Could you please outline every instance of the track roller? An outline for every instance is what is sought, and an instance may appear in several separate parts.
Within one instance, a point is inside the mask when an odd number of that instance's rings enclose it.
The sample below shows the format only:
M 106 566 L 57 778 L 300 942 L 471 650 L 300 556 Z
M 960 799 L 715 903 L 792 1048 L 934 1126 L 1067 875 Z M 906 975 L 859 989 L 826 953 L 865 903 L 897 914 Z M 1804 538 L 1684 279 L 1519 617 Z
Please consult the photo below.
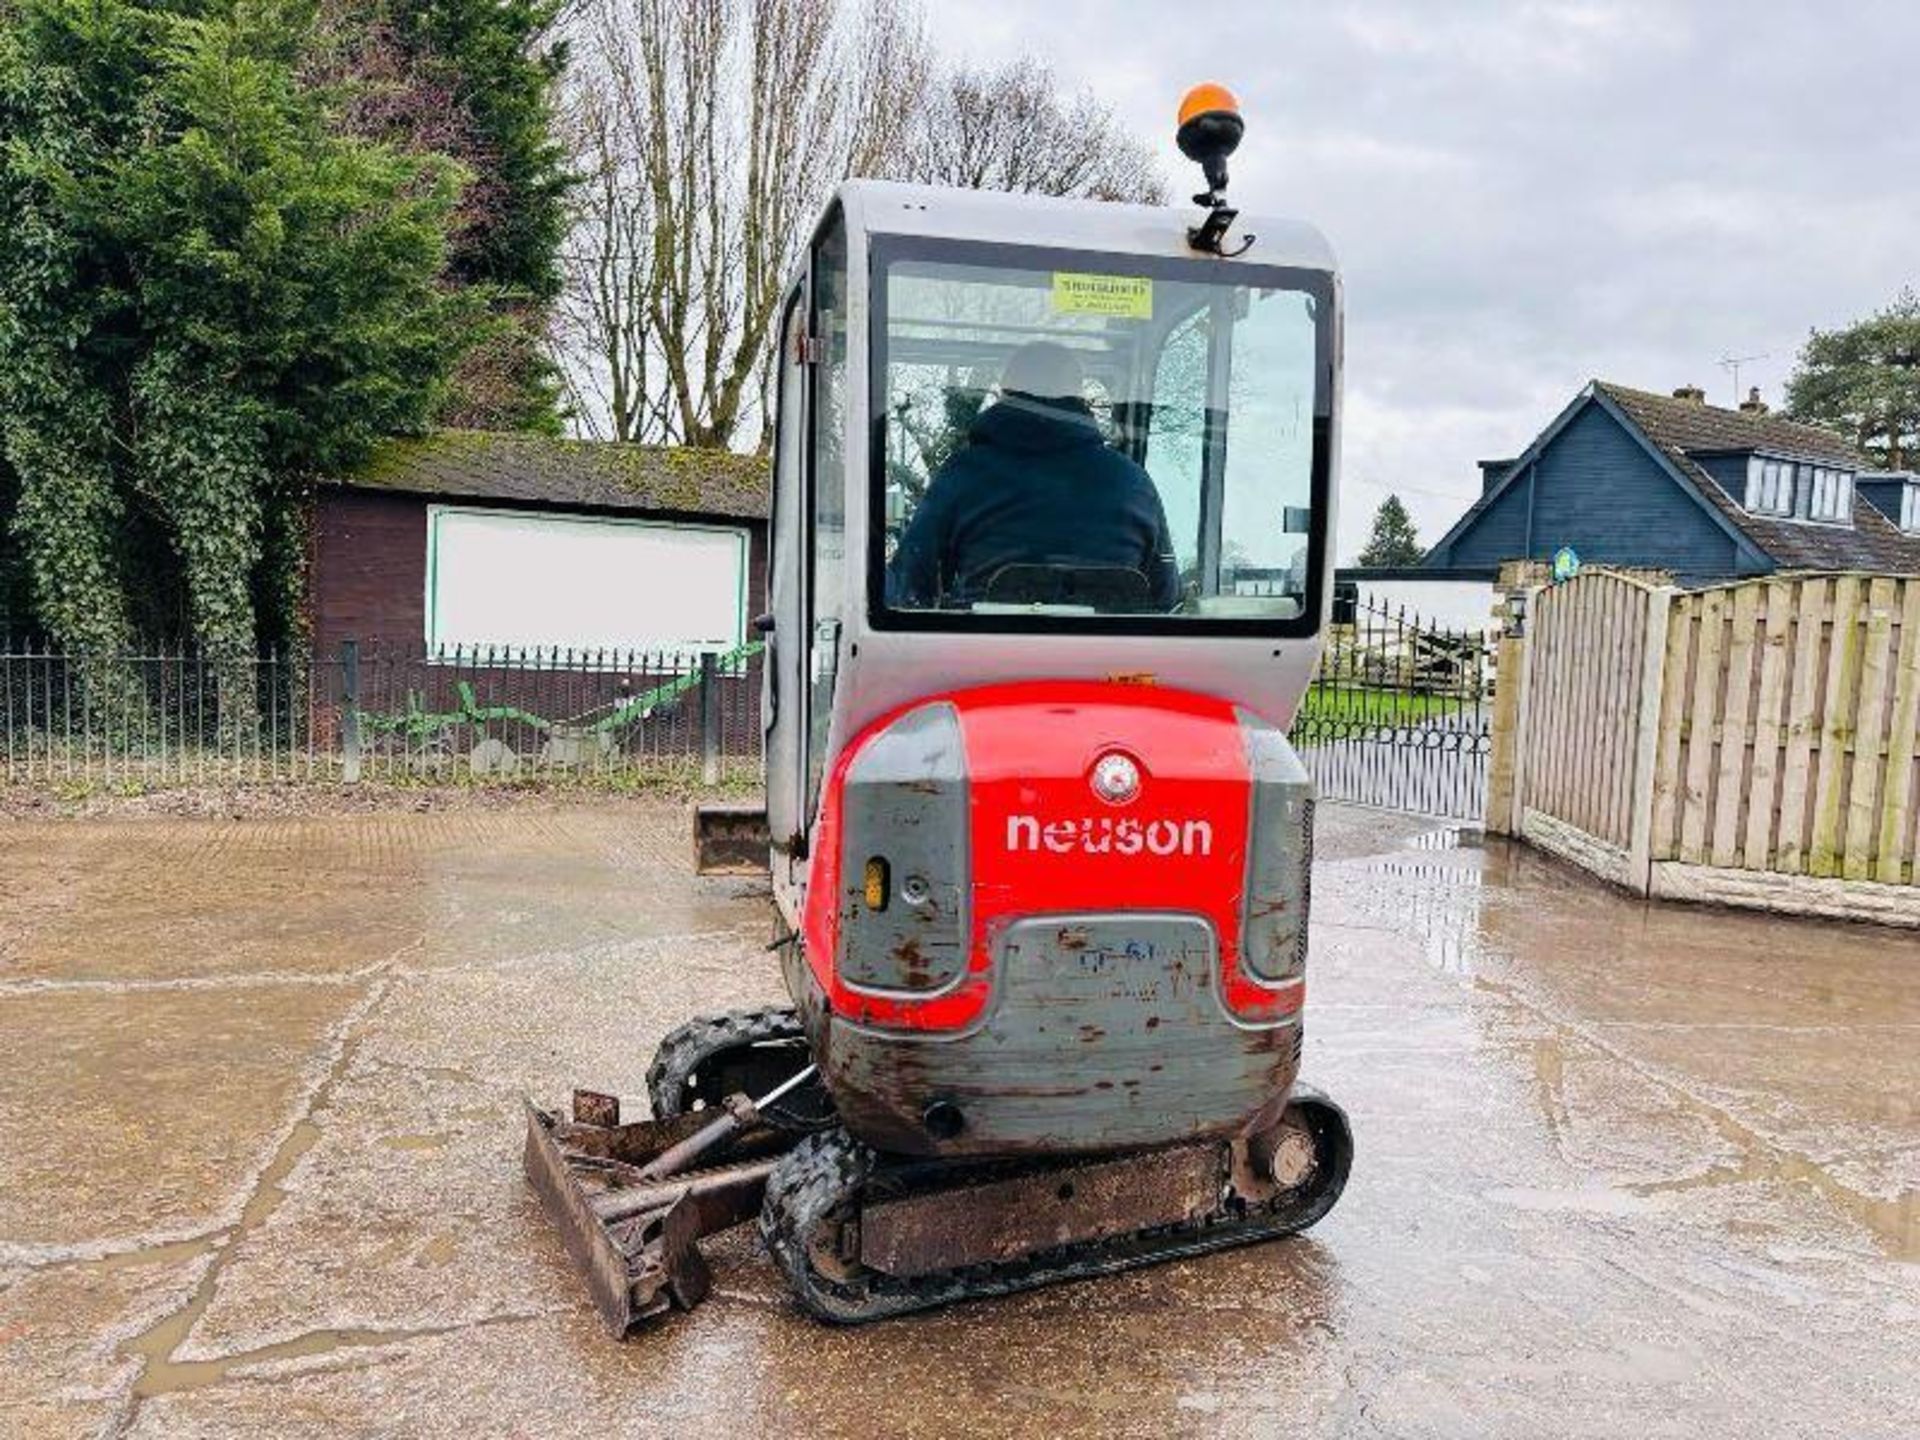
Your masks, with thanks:
M 837 1126 L 807 1136 L 777 1161 L 768 1177 L 761 1215 L 761 1236 L 803 1307 L 824 1320 L 849 1324 L 1076 1279 L 1088 1278 L 1296 1233 L 1321 1219 L 1339 1199 L 1352 1161 L 1352 1136 L 1343 1110 L 1317 1091 L 1298 1086 L 1279 1123 L 1267 1132 L 1230 1144 L 1209 1142 L 1114 1156 L 992 1161 L 926 1161 L 879 1155 Z

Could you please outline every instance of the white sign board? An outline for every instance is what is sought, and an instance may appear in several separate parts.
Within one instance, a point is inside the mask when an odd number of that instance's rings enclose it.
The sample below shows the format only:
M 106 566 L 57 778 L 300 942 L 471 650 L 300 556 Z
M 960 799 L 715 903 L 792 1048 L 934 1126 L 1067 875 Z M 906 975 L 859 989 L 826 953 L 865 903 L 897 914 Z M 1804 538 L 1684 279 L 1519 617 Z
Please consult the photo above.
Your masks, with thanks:
M 744 642 L 748 539 L 743 529 L 432 505 L 427 517 L 426 643 L 433 654 L 470 656 L 492 648 L 546 655 L 586 651 L 724 651 Z

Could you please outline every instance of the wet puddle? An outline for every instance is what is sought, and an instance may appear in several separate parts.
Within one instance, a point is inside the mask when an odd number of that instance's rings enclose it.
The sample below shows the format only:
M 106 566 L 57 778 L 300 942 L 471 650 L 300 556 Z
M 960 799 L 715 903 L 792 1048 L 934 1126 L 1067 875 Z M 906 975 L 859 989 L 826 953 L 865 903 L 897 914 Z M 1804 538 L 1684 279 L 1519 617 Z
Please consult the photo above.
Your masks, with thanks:
M 193 1381 L 185 1377 L 204 1368 L 192 1362 L 176 1362 L 170 1358 L 206 1310 L 213 1297 L 219 1265 L 217 1261 L 210 1266 L 186 1304 L 119 1348 L 122 1355 L 141 1361 L 141 1373 L 132 1390 L 138 1398 L 210 1381 Z M 264 1224 L 286 1197 L 281 1184 L 321 1136 L 320 1128 L 309 1119 L 297 1121 L 260 1177 L 235 1226 L 220 1239 L 205 1241 L 206 1249 L 216 1248 L 222 1239 L 228 1245 Z

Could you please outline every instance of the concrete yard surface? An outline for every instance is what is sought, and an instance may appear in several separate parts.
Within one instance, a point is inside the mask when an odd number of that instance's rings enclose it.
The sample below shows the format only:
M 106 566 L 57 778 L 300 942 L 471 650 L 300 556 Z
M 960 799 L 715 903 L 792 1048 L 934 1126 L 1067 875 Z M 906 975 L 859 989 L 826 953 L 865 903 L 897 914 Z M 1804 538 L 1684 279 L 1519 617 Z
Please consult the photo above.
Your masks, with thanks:
M 749 1225 L 706 1244 L 717 1282 L 708 1304 L 619 1344 L 607 1339 L 520 1174 L 521 1094 L 557 1106 L 576 1083 L 641 1098 L 655 1040 L 692 1013 L 781 1000 L 764 884 L 692 878 L 687 812 L 659 801 L 255 820 L 19 820 L 0 833 L 0 1434 L 11 1436 L 1629 1436 L 1914 1435 L 1920 1414 L 1920 941 L 1912 933 L 1641 904 L 1533 854 L 1407 819 L 1323 806 L 1317 844 L 1305 1076 L 1346 1105 L 1357 1133 L 1354 1175 L 1335 1213 L 1305 1237 L 855 1330 L 824 1327 L 793 1309 Z

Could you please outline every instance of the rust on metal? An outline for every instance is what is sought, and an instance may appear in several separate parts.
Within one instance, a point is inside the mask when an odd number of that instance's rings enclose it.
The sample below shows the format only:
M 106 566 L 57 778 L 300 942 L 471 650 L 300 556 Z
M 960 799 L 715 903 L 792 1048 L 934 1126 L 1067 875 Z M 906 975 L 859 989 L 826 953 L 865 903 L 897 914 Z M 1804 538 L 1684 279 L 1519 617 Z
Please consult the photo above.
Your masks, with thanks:
M 709 1233 L 746 1220 L 758 1211 L 762 1190 L 775 1161 L 771 1158 L 741 1162 L 686 1178 L 654 1182 L 636 1181 L 632 1186 L 608 1189 L 592 1195 L 587 1202 L 598 1219 L 606 1224 L 665 1209 L 684 1201 L 690 1201 L 703 1223 L 702 1233 Z
M 1054 1247 L 1110 1238 L 1159 1225 L 1187 1222 L 1211 1211 L 1225 1179 L 1226 1148 L 1215 1143 L 1060 1167 L 963 1188 L 939 1190 L 864 1207 L 859 1221 L 860 1258 L 865 1265 L 905 1279 L 978 1263 L 1010 1260 Z
M 1176 1142 L 1223 1141 L 1276 1114 L 1297 1072 L 1299 1029 L 1293 1023 L 1263 1028 L 1233 1024 L 1218 999 L 1218 938 L 1206 923 L 1182 916 L 1094 913 L 1013 920 L 991 937 L 1000 996 L 974 1031 L 939 1045 L 907 1044 L 815 1012 L 813 1044 L 845 1125 L 870 1145 L 898 1155 L 1095 1155 Z M 965 1118 L 951 1134 L 928 1126 L 929 1097 L 947 1099 Z M 798 957 L 787 971 L 804 1010 L 822 1004 Z
M 617 1123 L 618 1105 L 611 1097 L 585 1091 L 575 1096 L 575 1119 L 570 1123 L 528 1104 L 524 1171 L 587 1286 L 605 1326 L 618 1338 L 649 1317 L 673 1308 L 690 1309 L 705 1296 L 711 1280 L 696 1244 L 701 1237 L 746 1221 L 759 1212 L 773 1155 L 791 1145 L 791 1139 L 764 1128 L 730 1141 L 723 1156 L 729 1163 L 687 1174 L 653 1176 L 646 1170 L 715 1122 L 712 1113 L 696 1112 L 663 1122 Z M 583 1113 L 615 1116 L 615 1125 L 600 1125 L 580 1118 Z
M 609 1094 L 577 1088 L 572 1094 L 571 1111 L 575 1124 L 605 1128 L 614 1128 L 620 1126 L 620 1104 L 617 1097 Z

